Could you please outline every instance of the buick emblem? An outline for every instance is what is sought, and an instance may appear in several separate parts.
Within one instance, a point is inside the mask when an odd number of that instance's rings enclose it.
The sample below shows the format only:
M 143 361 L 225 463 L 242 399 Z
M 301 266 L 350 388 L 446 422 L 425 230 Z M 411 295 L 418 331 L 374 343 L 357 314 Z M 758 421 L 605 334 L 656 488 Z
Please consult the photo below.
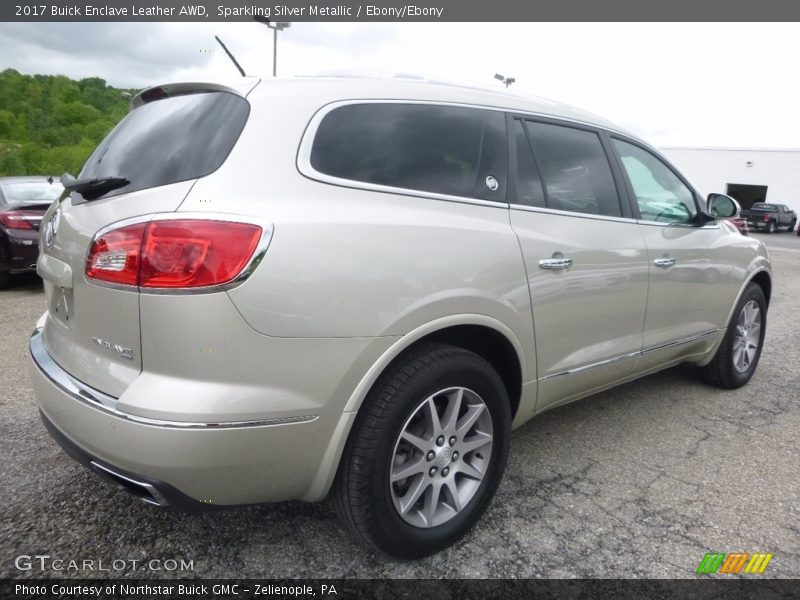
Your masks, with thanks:
M 60 219 L 60 214 L 61 210 L 60 207 L 56 209 L 46 227 L 45 232 L 45 247 L 50 248 L 54 243 Z

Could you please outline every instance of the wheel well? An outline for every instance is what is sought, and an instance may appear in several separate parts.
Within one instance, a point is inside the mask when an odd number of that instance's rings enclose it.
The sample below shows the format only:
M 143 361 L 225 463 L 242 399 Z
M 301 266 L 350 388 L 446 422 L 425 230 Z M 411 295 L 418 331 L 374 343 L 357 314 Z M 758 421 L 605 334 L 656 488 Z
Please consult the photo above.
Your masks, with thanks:
M 460 325 L 450 327 L 433 332 L 415 342 L 411 347 L 424 342 L 436 342 L 459 347 L 472 352 L 480 356 L 490 363 L 500 376 L 506 388 L 510 402 L 512 418 L 515 416 L 520 403 L 522 386 L 522 373 L 518 355 L 510 341 L 501 333 L 488 327 L 479 325 Z
M 765 297 L 768 307 L 770 302 L 772 284 L 771 283 L 771 279 L 767 272 L 761 271 L 753 277 L 752 281 L 761 287 Z

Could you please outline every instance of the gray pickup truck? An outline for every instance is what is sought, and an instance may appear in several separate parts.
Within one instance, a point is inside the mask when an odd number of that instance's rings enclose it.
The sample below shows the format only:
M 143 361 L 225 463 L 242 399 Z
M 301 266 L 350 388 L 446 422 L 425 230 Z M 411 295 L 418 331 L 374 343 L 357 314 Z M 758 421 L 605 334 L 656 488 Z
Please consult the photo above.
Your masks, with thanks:
M 763 203 L 755 203 L 748 212 L 745 210 L 741 211 L 741 216 L 747 220 L 748 226 L 751 230 L 766 230 L 770 233 L 774 233 L 781 227 L 786 227 L 791 232 L 794 228 L 797 222 L 797 216 L 795 212 L 784 205 Z

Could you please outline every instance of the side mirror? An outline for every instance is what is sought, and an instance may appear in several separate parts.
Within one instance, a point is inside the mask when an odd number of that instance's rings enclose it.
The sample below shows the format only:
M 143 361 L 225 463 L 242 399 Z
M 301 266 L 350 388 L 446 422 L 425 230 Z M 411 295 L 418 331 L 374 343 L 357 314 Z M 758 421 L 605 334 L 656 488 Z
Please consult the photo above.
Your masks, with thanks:
M 737 217 L 740 212 L 740 207 L 737 201 L 729 196 L 722 194 L 717 194 L 713 193 L 708 195 L 707 200 L 707 213 L 714 218 L 728 218 Z

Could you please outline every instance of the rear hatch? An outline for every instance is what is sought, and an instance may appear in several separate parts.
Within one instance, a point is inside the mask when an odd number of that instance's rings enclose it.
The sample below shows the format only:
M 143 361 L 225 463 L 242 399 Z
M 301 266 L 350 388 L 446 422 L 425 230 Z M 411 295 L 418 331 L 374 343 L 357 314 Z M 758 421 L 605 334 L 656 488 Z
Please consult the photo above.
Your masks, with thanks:
M 259 81 L 247 78 L 240 80 L 232 87 L 210 84 L 183 84 L 151 88 L 138 95 L 132 102 L 133 109 L 111 132 L 89 158 L 75 181 L 65 177 L 65 186 L 71 188 L 50 208 L 43 220 L 38 271 L 43 280 L 49 316 L 44 326 L 44 341 L 48 352 L 59 365 L 77 379 L 111 396 L 119 397 L 142 370 L 138 287 L 95 282 L 85 276 L 87 256 L 97 233 L 120 226 L 121 222 L 146 215 L 176 211 L 197 180 L 213 172 L 224 162 L 237 140 L 249 116 L 249 105 L 244 97 Z

